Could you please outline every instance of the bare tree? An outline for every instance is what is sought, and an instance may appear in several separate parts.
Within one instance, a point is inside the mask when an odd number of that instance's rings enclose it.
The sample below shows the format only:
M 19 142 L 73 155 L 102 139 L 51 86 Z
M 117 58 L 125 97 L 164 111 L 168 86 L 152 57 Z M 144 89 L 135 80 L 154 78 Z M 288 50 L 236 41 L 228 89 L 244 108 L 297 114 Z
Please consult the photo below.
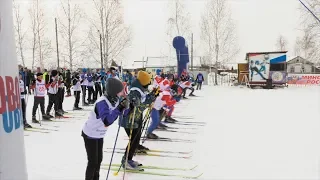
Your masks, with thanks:
M 168 20 L 168 28 L 167 33 L 170 38 L 170 43 L 174 37 L 177 36 L 183 36 L 190 35 L 190 25 L 189 18 L 190 20 L 190 15 L 186 9 L 186 7 L 183 1 L 184 0 L 172 0 L 169 5 L 170 13 Z
M 235 26 L 232 21 L 230 11 L 227 6 L 227 0 L 208 0 L 203 14 L 201 18 L 201 37 L 204 44 L 206 56 L 210 57 L 211 61 L 211 65 L 215 65 L 215 71 L 216 69 L 215 78 L 215 85 L 217 85 L 217 76 L 218 64 L 222 64 L 227 62 L 232 61 L 239 51 L 239 48 L 236 41 L 237 37 L 235 31 Z
M 25 39 L 27 31 L 22 29 L 24 18 L 21 16 L 20 11 L 20 5 L 14 0 L 13 1 L 14 18 L 15 26 L 16 37 L 17 47 L 17 52 L 21 59 L 22 64 L 25 68 L 25 62 L 24 49 Z
M 41 8 L 41 4 L 40 4 L 39 0 L 33 0 L 32 3 L 30 10 L 29 8 L 29 13 L 31 18 L 31 22 L 33 35 L 32 47 L 33 55 L 33 62 L 32 64 L 34 65 L 36 55 L 38 55 L 38 59 L 39 65 L 41 69 L 44 69 L 44 62 L 48 62 L 50 60 L 52 51 L 51 43 L 50 39 L 45 36 L 47 24 L 45 17 L 43 8 Z
M 31 5 L 31 6 L 28 11 L 29 11 L 29 13 L 31 21 L 32 40 L 31 41 L 32 57 L 32 69 L 36 68 L 35 67 L 36 58 L 37 44 L 37 22 L 36 18 L 37 14 L 37 6 L 34 0 L 32 4 Z
M 315 63 L 319 62 L 320 54 L 318 51 L 320 47 L 320 26 L 319 21 L 314 18 L 312 14 L 305 8 L 301 5 L 301 17 L 302 21 L 301 25 L 302 27 L 303 35 L 297 39 L 295 46 L 295 50 L 298 55 L 302 56 L 308 60 L 308 61 L 315 62 Z M 310 0 L 306 2 L 304 2 L 313 13 L 318 17 L 320 16 L 320 0 Z
M 131 31 L 130 27 L 126 26 L 124 23 L 121 3 L 119 1 L 109 0 L 92 0 L 95 8 L 95 14 L 90 20 L 91 24 L 88 36 L 89 41 L 88 47 L 88 51 L 91 56 L 96 62 L 100 62 L 100 34 L 101 36 L 102 49 L 103 59 L 103 66 L 108 68 L 111 63 L 111 61 L 119 58 L 124 55 L 123 53 L 125 49 L 131 45 Z
M 282 35 L 280 35 L 277 39 L 276 46 L 278 51 L 283 51 L 287 50 L 287 46 L 288 42 L 286 38 Z
M 302 56 L 306 59 L 313 62 L 317 62 L 318 57 L 319 59 L 318 46 L 316 36 L 311 30 L 305 29 L 303 33 L 303 36 L 299 38 L 297 38 L 295 46 L 295 51 L 296 55 L 301 56 Z
M 72 4 L 70 0 L 61 0 L 61 7 L 63 11 L 63 16 L 59 17 L 59 31 L 61 35 L 63 46 L 66 47 L 62 49 L 62 54 L 67 57 L 67 61 L 66 61 L 70 68 L 71 71 L 74 65 L 76 65 L 81 55 L 82 51 L 81 47 L 82 47 L 84 41 L 82 42 L 79 36 L 76 35 L 80 33 L 79 30 L 78 31 L 80 22 L 84 16 L 83 12 L 78 4 Z

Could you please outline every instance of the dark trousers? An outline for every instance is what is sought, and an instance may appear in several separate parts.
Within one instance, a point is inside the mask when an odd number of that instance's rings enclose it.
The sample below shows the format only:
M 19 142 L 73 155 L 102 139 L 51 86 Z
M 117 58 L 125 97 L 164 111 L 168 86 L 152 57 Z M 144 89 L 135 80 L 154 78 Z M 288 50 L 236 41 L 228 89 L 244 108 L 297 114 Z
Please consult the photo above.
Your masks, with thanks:
M 85 85 L 81 85 L 82 93 L 82 105 L 86 104 L 85 98 L 86 96 L 86 86 Z
M 66 85 L 67 91 L 67 95 L 71 95 L 71 89 L 70 91 L 71 87 L 71 82 L 67 82 Z
M 46 114 L 50 114 L 50 112 L 52 108 L 53 104 L 54 105 L 54 109 L 56 113 L 58 109 L 58 100 L 57 96 L 58 98 L 57 94 L 52 94 L 48 93 L 49 101 L 46 111 Z
M 188 94 L 190 95 L 194 93 L 193 92 L 196 90 L 192 87 L 188 88 L 188 89 L 192 91 Z
M 45 115 L 45 98 L 43 97 L 34 97 L 34 101 L 32 113 L 32 116 L 36 116 L 36 112 L 38 108 L 38 107 L 40 104 L 40 108 L 42 115 Z
M 102 95 L 101 83 L 97 82 L 96 81 L 95 86 L 94 99 L 93 97 L 94 101 L 96 101 L 98 97 L 98 92 L 101 97 Z
M 132 132 L 130 142 L 130 147 L 128 155 L 128 160 L 132 160 L 136 150 L 138 148 L 141 136 L 142 135 L 141 128 L 135 128 L 137 129 L 133 129 Z M 125 128 L 126 134 L 127 134 L 129 138 L 130 136 L 130 128 Z M 125 154 L 126 155 L 128 151 L 128 146 L 127 146 Z
M 75 100 L 74 107 L 79 107 L 79 104 L 81 91 L 74 91 Z
M 27 123 L 26 118 L 26 103 L 24 98 L 22 99 L 21 100 L 21 105 L 22 111 L 23 123 L 26 124 Z
M 92 139 L 88 138 L 82 131 L 82 135 L 84 140 L 87 157 L 88 161 L 85 176 L 85 180 L 99 180 L 99 173 L 101 164 L 103 157 L 103 138 L 99 139 Z
M 64 97 L 65 89 L 63 88 L 59 88 L 57 94 L 57 98 L 58 110 L 63 110 L 63 105 Z
M 200 90 L 199 89 L 201 90 L 202 84 L 202 82 L 197 82 L 197 85 L 196 90 Z
M 88 90 L 88 103 L 91 103 L 93 99 L 94 90 L 93 86 L 87 86 Z

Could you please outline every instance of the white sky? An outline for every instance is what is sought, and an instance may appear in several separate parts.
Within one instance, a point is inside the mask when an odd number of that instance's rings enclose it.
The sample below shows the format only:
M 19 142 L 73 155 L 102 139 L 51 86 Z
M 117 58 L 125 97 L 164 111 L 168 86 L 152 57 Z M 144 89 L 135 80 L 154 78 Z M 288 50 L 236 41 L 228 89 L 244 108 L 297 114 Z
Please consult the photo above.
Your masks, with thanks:
M 271 51 L 276 50 L 276 40 L 280 34 L 284 35 L 287 39 L 289 43 L 288 47 L 289 57 L 294 55 L 293 49 L 296 37 L 300 35 L 299 26 L 301 20 L 299 10 L 302 7 L 298 0 L 230 0 L 230 6 L 233 19 L 237 26 L 238 43 L 241 50 L 236 59 L 238 62 L 243 60 L 246 52 L 259 51 Z M 169 0 L 122 0 L 124 3 L 124 12 L 125 22 L 132 27 L 133 33 L 133 42 L 131 48 L 126 50 L 126 55 L 127 65 L 131 65 L 133 60 L 142 60 L 143 56 L 160 56 L 167 55 L 169 47 L 166 41 L 167 20 L 169 15 L 168 6 Z M 185 0 L 186 8 L 189 12 L 191 17 L 190 22 L 194 36 L 194 50 L 196 56 L 203 56 L 201 53 L 200 29 L 200 17 L 204 7 L 206 0 Z M 47 17 L 54 22 L 55 12 L 56 5 L 61 1 L 55 0 L 45 1 L 48 6 L 46 9 Z M 77 0 L 85 9 L 88 16 L 91 10 L 90 6 L 91 0 Z M 50 36 L 54 39 L 54 28 L 49 28 Z M 20 1 L 28 1 L 26 0 L 17 0 Z M 171 50 L 174 51 L 173 47 Z

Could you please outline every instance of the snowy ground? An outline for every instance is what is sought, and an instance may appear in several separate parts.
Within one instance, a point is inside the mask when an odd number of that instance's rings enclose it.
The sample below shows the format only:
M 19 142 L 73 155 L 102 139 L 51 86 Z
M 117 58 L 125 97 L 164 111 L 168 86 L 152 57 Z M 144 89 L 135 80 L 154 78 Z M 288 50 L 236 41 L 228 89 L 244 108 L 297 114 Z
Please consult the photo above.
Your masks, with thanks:
M 178 104 L 174 115 L 181 121 L 190 121 L 207 122 L 206 126 L 193 126 L 171 125 L 180 128 L 183 133 L 156 132 L 159 136 L 177 139 L 187 139 L 196 140 L 196 143 L 167 142 L 146 142 L 145 145 L 150 148 L 177 151 L 188 151 L 193 150 L 193 157 L 189 159 L 140 156 L 135 158 L 146 165 L 150 165 L 188 168 L 196 165 L 200 166 L 193 171 L 172 172 L 172 174 L 195 175 L 201 172 L 205 172 L 200 179 L 242 179 L 250 179 L 254 180 L 267 179 L 303 179 L 314 180 L 320 178 L 320 87 L 291 87 L 283 89 L 271 90 L 258 89 L 254 90 L 236 87 L 216 87 L 204 86 L 204 90 L 195 92 L 199 97 L 190 98 Z M 83 180 L 86 164 L 86 157 L 83 140 L 80 135 L 82 126 L 87 116 L 88 111 L 68 114 L 77 118 L 65 119 L 66 122 L 59 122 L 43 127 L 59 129 L 58 131 L 49 133 L 25 132 L 26 152 L 29 180 Z M 116 132 L 118 127 L 116 123 L 110 127 L 106 137 L 104 147 L 113 147 Z M 180 179 L 175 177 L 163 177 L 135 174 L 127 174 L 126 179 L 134 180 L 151 179 Z M 117 147 L 125 147 L 127 142 L 122 128 Z M 72 110 L 73 97 L 65 99 L 65 110 Z M 28 110 L 28 116 L 31 120 L 31 112 L 33 101 L 29 95 Z M 105 153 L 103 163 L 109 163 L 111 153 Z M 122 172 L 116 177 L 111 173 L 109 179 L 122 179 Z M 119 163 L 122 155 L 116 153 L 114 163 Z M 100 179 L 105 179 L 107 171 L 102 169 Z M 158 170 L 154 171 L 169 173 L 171 172 Z

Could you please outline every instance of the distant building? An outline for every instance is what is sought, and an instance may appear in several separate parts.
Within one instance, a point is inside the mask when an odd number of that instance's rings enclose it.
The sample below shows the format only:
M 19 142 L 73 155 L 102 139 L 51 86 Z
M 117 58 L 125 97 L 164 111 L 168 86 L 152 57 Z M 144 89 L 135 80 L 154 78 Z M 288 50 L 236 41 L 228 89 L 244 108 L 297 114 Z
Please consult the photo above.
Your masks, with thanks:
M 313 63 L 299 56 L 296 57 L 288 61 L 287 62 L 287 72 L 289 73 L 291 73 L 300 74 L 298 73 L 305 74 L 320 73 L 320 68 L 318 67 Z

